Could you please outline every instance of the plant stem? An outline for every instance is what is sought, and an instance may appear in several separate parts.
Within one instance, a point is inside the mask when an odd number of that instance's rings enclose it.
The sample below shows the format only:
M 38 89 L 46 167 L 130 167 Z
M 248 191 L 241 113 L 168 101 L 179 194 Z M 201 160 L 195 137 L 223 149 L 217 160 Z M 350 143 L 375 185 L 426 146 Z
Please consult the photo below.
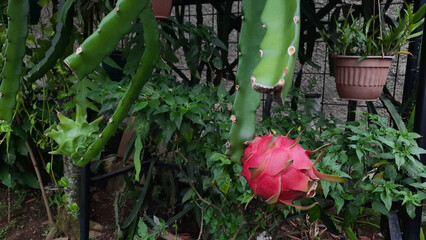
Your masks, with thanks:
M 231 240 L 236 240 L 239 233 L 246 223 L 247 223 L 245 219 L 244 211 L 240 205 L 239 210 L 241 214 L 242 220 L 238 228 L 235 232 Z
M 183 169 L 180 163 L 178 165 L 182 173 L 188 181 L 189 184 L 193 190 L 196 194 L 199 200 L 207 204 L 207 205 L 215 208 L 218 209 L 222 216 L 223 214 L 222 209 L 216 205 L 204 199 L 197 190 L 192 182 L 192 181 L 187 175 Z M 178 151 L 176 151 L 185 161 L 189 161 L 188 160 L 183 154 Z
M 8 187 L 8 194 L 7 192 L 8 196 L 8 213 L 7 217 L 8 223 L 9 225 L 11 221 L 11 189 L 12 188 Z
M 30 155 L 30 159 L 31 159 L 34 169 L 35 170 L 38 182 L 39 182 L 40 188 L 48 217 L 49 225 L 53 225 L 54 223 L 48 201 L 45 191 L 41 176 L 34 154 L 31 147 L 28 142 L 29 141 L 25 141 L 25 144 L 27 148 Z

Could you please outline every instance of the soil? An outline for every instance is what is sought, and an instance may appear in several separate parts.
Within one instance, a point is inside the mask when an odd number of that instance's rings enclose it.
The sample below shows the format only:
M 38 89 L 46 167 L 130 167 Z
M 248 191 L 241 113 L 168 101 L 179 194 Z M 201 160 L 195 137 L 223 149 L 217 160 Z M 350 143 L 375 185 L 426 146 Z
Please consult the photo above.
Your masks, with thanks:
M 8 224 L 7 214 L 8 210 L 7 189 L 3 188 L 0 191 L 0 239 L 9 240 L 44 240 L 50 229 L 45 209 L 41 196 L 36 189 L 22 189 L 16 191 L 18 192 L 11 191 L 11 201 L 12 205 L 11 218 L 11 223 Z M 99 231 L 102 236 L 91 238 L 92 240 L 115 239 L 114 220 L 114 197 L 104 192 L 97 192 L 93 194 L 91 207 L 90 218 L 104 228 Z M 59 209 L 52 209 L 54 215 L 56 215 Z
M 11 191 L 12 208 L 11 215 L 11 224 L 8 224 L 7 217 L 7 189 L 3 188 L 0 191 L 0 239 L 11 240 L 19 240 L 23 239 L 28 240 L 39 240 L 44 239 L 50 229 L 48 225 L 47 218 L 41 196 L 36 189 L 20 189 Z M 103 230 L 96 230 L 102 236 L 91 238 L 96 240 L 117 239 L 117 233 L 115 225 L 114 206 L 114 195 L 105 192 L 98 189 L 92 189 L 92 194 L 90 218 L 95 222 L 103 226 Z M 295 219 L 283 223 L 277 236 L 273 236 L 273 239 L 316 239 L 316 237 L 333 240 L 342 239 L 347 239 L 342 235 L 335 235 L 328 232 L 323 224 L 319 222 L 314 223 L 304 222 L 303 228 L 300 227 L 300 219 Z M 378 229 L 371 226 L 365 225 L 357 232 L 361 240 L 373 239 L 377 240 L 382 239 Z M 197 230 L 193 231 L 187 230 L 178 235 L 183 239 L 197 239 Z M 120 207 L 120 212 L 126 213 L 131 207 L 131 202 L 125 202 Z M 57 209 L 53 209 L 53 214 L 57 214 Z M 120 216 L 120 221 L 124 220 L 125 216 Z M 265 238 L 269 235 L 265 234 Z

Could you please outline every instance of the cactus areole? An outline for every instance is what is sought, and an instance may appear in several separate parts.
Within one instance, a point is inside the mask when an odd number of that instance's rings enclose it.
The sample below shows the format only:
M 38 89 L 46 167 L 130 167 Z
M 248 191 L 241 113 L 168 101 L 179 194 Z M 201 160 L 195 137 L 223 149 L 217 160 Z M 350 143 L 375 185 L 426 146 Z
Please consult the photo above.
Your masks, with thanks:
M 321 180 L 335 182 L 345 182 L 344 178 L 325 174 L 318 172 L 313 166 L 319 162 L 326 152 L 322 150 L 329 145 L 327 144 L 315 150 L 311 151 L 303 149 L 298 143 L 300 136 L 295 140 L 291 139 L 286 136 L 275 136 L 271 134 L 261 136 L 255 136 L 253 140 L 249 142 L 241 159 L 243 166 L 242 176 L 244 176 L 254 193 L 253 197 L 259 196 L 269 204 L 278 203 L 289 205 L 304 210 L 314 206 L 316 203 L 305 207 L 293 205 L 291 201 L 312 197 L 316 194 L 317 181 Z M 314 163 L 309 159 L 309 154 L 318 152 L 321 151 Z

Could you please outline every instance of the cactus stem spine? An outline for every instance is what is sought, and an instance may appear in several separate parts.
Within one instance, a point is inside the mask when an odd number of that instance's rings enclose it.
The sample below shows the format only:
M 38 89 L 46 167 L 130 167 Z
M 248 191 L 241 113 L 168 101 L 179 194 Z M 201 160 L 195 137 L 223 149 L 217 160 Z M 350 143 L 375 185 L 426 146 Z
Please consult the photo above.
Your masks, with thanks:
M 296 51 L 296 50 L 294 46 L 290 46 L 288 49 L 288 53 L 291 57 Z
M 79 54 L 83 51 L 81 47 L 78 47 L 76 50 L 76 54 Z
M 299 16 L 294 16 L 293 21 L 295 22 L 293 23 L 298 23 L 300 19 Z

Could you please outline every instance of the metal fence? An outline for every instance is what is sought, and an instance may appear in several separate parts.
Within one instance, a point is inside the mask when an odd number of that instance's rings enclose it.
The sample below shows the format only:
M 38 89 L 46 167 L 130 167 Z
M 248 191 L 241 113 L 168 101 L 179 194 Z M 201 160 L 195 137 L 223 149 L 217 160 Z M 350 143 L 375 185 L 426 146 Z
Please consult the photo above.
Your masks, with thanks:
M 337 94 L 334 81 L 334 77 L 330 76 L 329 64 L 329 55 L 327 51 L 327 47 L 324 41 L 317 39 L 315 43 L 314 53 L 311 60 L 318 66 L 316 67 L 306 64 L 302 65 L 296 64 L 295 74 L 301 69 L 302 75 L 302 80 L 301 89 L 305 90 L 308 89 L 309 96 L 315 96 L 320 105 L 320 111 L 326 114 L 331 114 L 343 120 L 347 118 L 348 112 L 354 109 L 354 102 L 340 99 Z M 207 0 L 203 1 L 175 0 L 172 12 L 172 16 L 183 15 L 183 22 L 190 22 L 194 24 L 199 24 L 201 18 L 203 24 L 212 28 L 216 32 L 220 31 L 221 26 L 218 24 L 220 16 L 224 11 L 220 9 L 227 1 L 221 1 Z M 404 82 L 406 73 L 407 55 L 396 55 L 393 61 L 386 84 L 391 94 L 397 101 L 401 102 L 403 97 Z M 233 29 L 228 36 L 228 60 L 230 63 L 234 61 L 238 58 L 237 49 L 239 34 L 238 29 Z M 231 12 L 229 11 L 231 21 L 238 21 L 241 17 L 241 0 L 232 2 Z M 387 13 L 391 14 L 396 13 L 396 8 L 403 6 L 404 1 L 400 0 L 393 0 Z M 379 100 L 373 102 L 379 114 L 388 118 L 388 114 Z M 355 104 L 357 111 L 367 111 L 367 107 L 366 102 L 360 101 Z M 315 5 L 316 11 L 322 10 L 327 1 L 316 0 Z M 185 65 L 182 61 L 180 68 L 186 70 Z M 330 13 L 323 20 L 330 21 Z M 359 3 L 362 1 L 353 1 L 351 3 Z M 263 95 L 263 102 L 265 102 L 266 97 Z M 202 17 L 198 16 L 202 13 Z M 234 71 L 237 71 L 235 66 Z

